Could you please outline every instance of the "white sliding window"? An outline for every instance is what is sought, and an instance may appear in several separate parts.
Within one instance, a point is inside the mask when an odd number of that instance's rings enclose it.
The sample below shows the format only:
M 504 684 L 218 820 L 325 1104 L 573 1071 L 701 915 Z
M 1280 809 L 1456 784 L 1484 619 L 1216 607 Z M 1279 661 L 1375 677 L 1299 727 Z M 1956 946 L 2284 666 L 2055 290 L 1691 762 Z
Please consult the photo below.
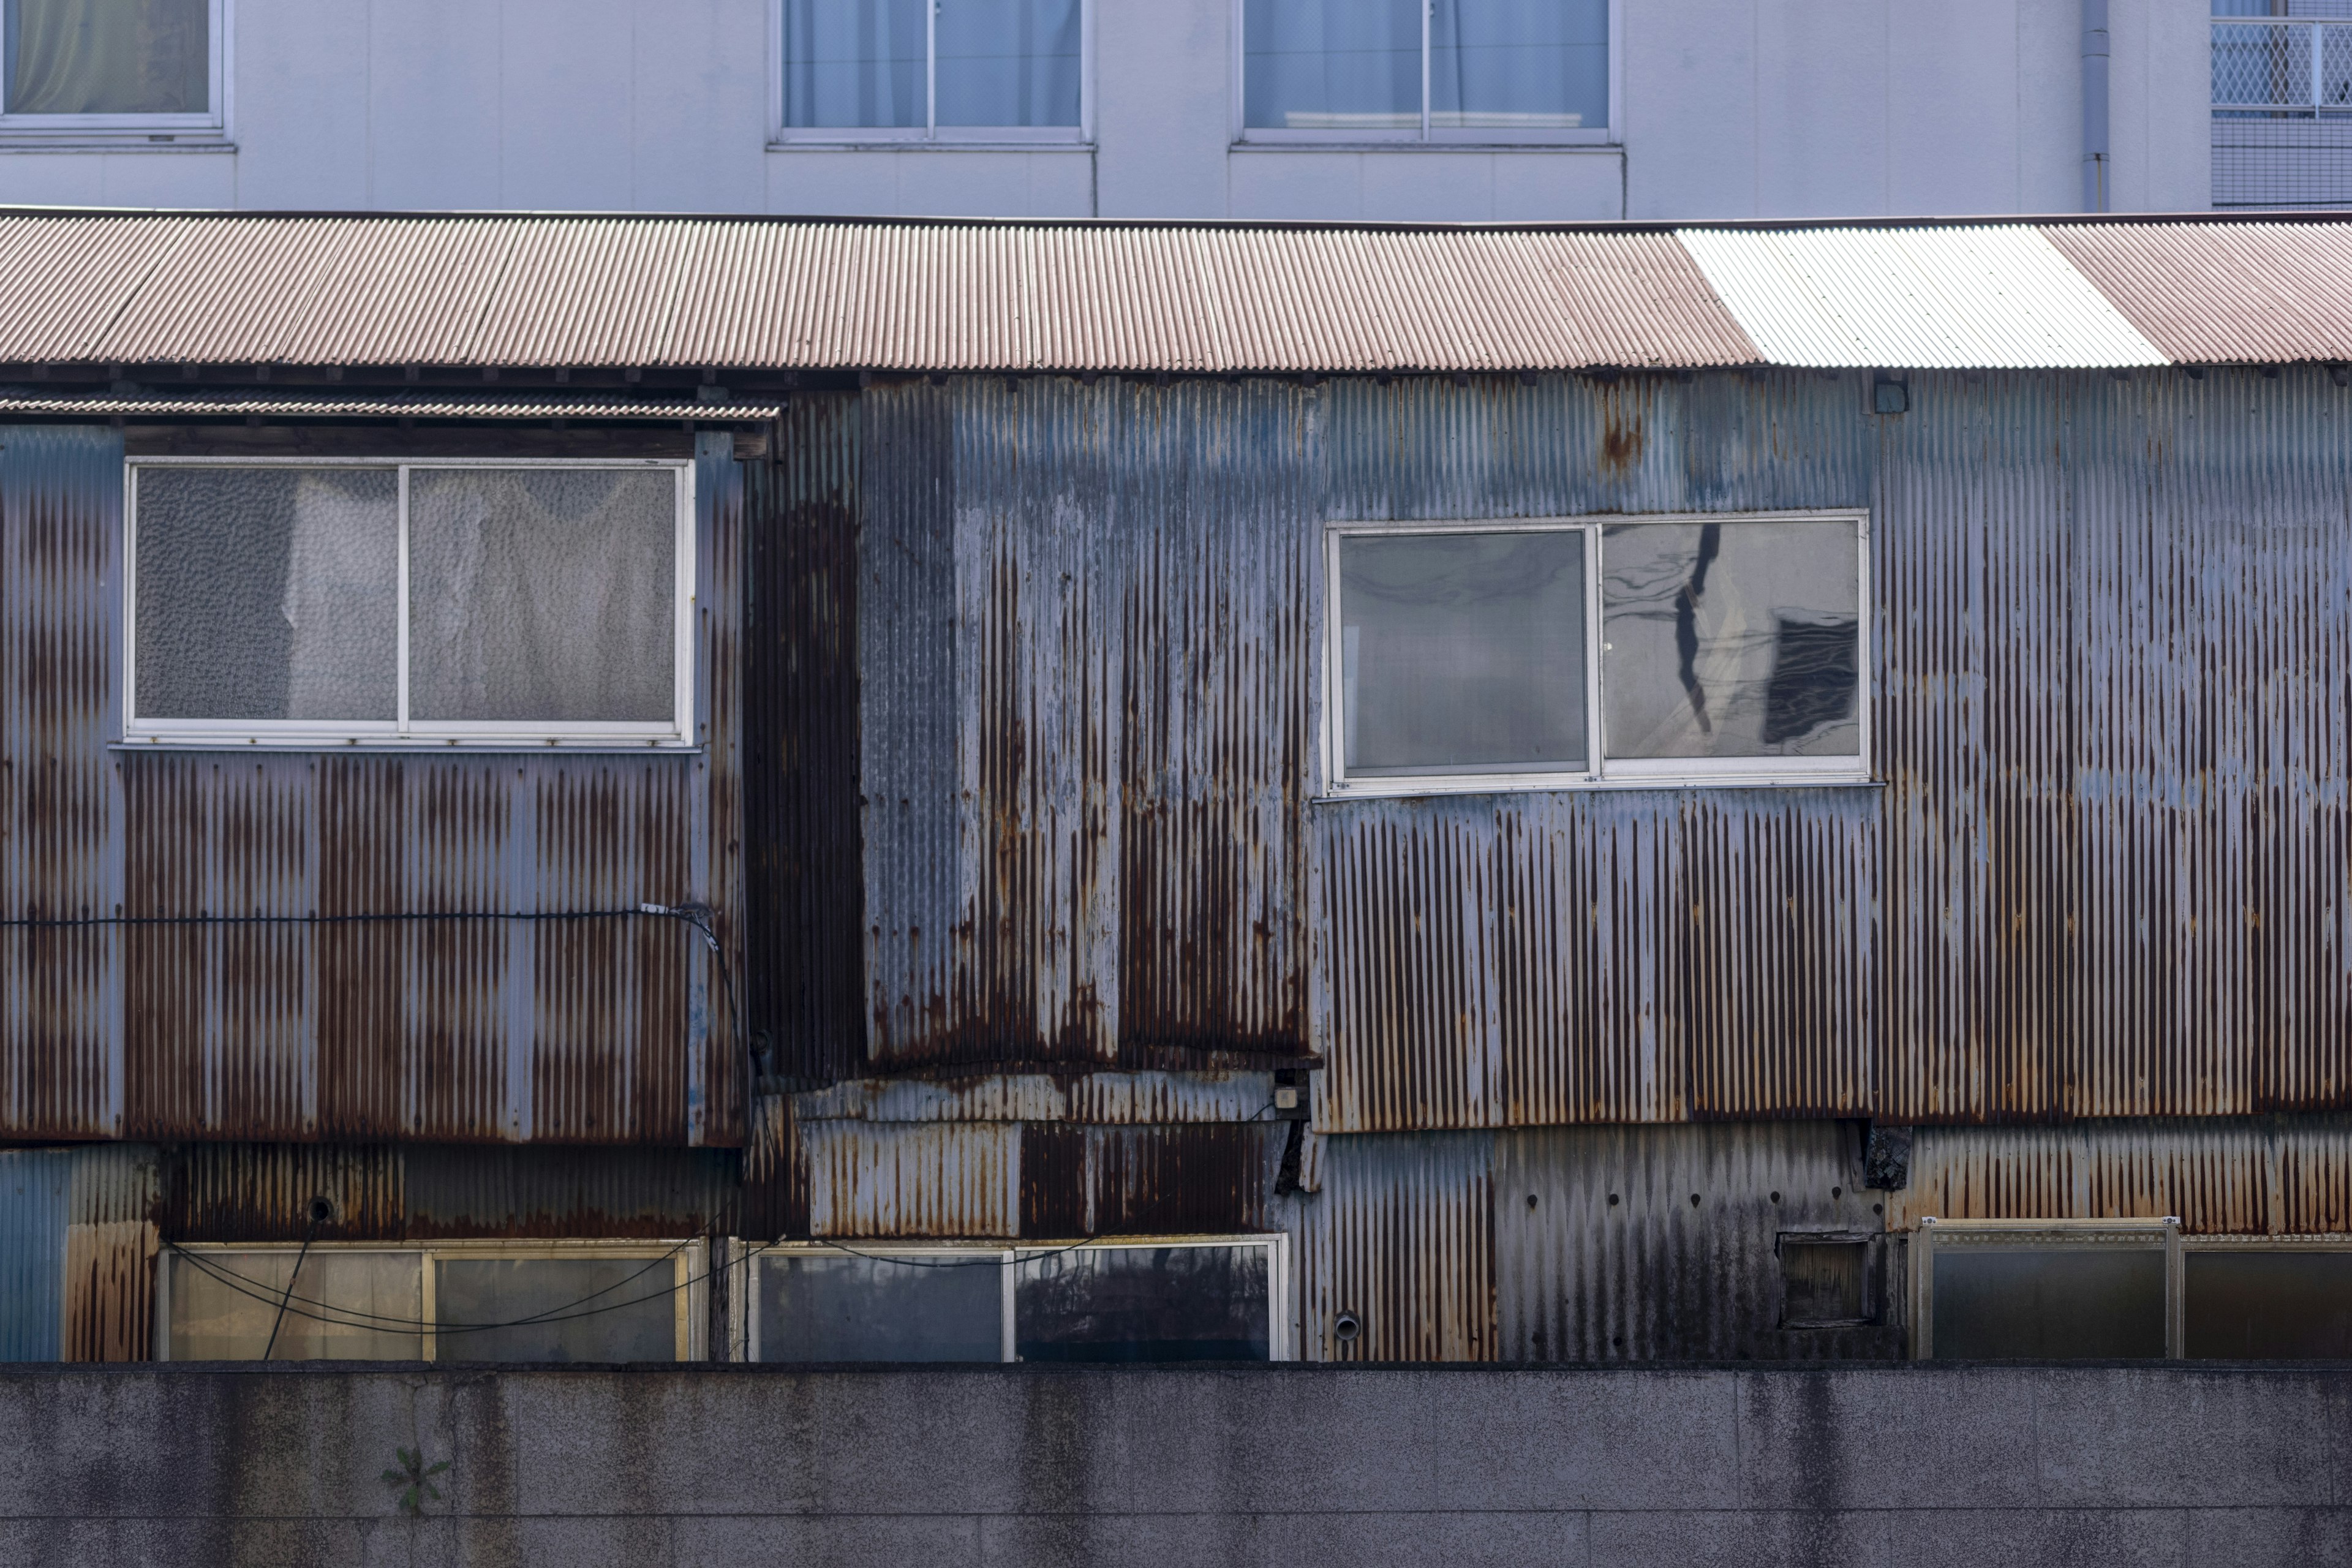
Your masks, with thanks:
M 692 509 L 689 466 L 676 462 L 234 462 L 134 459 L 128 476 L 125 737 L 147 744 L 677 745 L 691 736 Z
M 148 147 L 184 141 L 218 142 L 225 124 L 227 0 L 0 0 L 0 141 L 85 142 Z
M 1328 530 L 1327 775 L 1334 794 L 1397 795 L 1619 784 L 1854 782 L 1867 778 L 1866 519 L 1856 512 L 1339 524 Z
M 1088 0 L 780 0 L 774 88 L 776 135 L 780 142 L 1072 142 L 1082 138 L 1088 124 L 1087 36 L 1091 16 Z

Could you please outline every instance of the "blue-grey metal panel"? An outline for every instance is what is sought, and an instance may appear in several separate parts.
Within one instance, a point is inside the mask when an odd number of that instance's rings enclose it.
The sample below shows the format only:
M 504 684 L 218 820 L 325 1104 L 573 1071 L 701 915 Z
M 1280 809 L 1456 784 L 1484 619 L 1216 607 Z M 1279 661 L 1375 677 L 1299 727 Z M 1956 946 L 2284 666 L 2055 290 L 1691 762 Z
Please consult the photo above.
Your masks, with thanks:
M 62 1358 L 62 1319 L 73 1152 L 67 1150 L 0 1151 L 0 1362 L 56 1361 Z

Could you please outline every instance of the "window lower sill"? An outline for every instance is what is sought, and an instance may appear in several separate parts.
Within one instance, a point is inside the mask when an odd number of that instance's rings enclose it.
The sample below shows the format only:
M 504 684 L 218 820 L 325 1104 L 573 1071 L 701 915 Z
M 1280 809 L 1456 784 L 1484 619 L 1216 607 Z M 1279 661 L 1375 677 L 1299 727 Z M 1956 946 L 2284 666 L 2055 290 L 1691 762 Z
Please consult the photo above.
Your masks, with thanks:
M 1413 140 L 1287 141 L 1238 140 L 1229 145 L 1233 153 L 1371 153 L 1423 155 L 1454 153 L 1527 153 L 1622 156 L 1623 145 L 1615 142 L 1573 142 L 1512 141 L 1476 142 L 1444 142 Z
M 223 137 L 181 134 L 162 142 L 146 133 L 81 132 L 63 133 L 0 130 L 0 153 L 235 153 L 239 150 L 235 142 Z
M 1359 785 L 1310 796 L 1310 805 L 1324 805 L 1444 796 L 1525 795 L 1629 792 L 1677 793 L 1694 790 L 1828 789 L 1849 791 L 1879 791 L 1887 788 L 1886 781 L 1865 775 L 1823 774 L 1806 776 L 1752 776 L 1719 775 L 1704 777 L 1606 779 L 1569 783 L 1516 784 L 1484 781 L 1397 781 L 1397 784 Z
M 1070 154 L 1093 153 L 1096 145 L 1090 141 L 1041 141 L 877 139 L 845 139 L 772 141 L 765 146 L 769 153 L 1008 153 Z
M 613 738 L 570 740 L 520 739 L 376 738 L 360 739 L 339 738 L 206 736 L 158 738 L 132 737 L 110 743 L 110 752 L 152 754 L 171 752 L 359 754 L 576 754 L 659 756 L 700 755 L 705 748 L 697 743 L 675 741 L 648 742 Z

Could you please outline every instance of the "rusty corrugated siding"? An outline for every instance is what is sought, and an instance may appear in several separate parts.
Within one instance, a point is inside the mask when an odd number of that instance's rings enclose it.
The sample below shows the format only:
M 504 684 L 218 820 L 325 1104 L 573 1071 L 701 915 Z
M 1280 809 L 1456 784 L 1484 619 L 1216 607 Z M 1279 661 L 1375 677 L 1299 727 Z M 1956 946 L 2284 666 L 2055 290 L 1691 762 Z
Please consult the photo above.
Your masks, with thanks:
M 822 395 L 795 398 L 773 439 L 772 461 L 745 466 L 748 576 L 744 638 L 748 929 L 752 942 L 746 1006 L 772 1077 L 821 1081 L 855 1075 L 864 1060 L 858 776 L 860 705 L 856 660 L 860 592 L 858 555 L 858 399 Z
M 1486 1133 L 1336 1138 L 1327 1141 L 1322 1156 L 1322 1191 L 1302 1212 L 1299 1245 L 1304 1359 L 1377 1362 L 1489 1361 L 1499 1355 L 1492 1212 L 1494 1140 Z M 1354 1317 L 1361 1328 L 1353 1340 L 1341 1340 L 1337 1328 L 1343 1315 Z
M 726 437 L 700 437 L 697 752 L 694 756 L 117 752 L 121 447 L 110 430 L 0 426 L 0 915 L 13 919 L 435 914 L 711 903 L 737 977 L 742 971 L 738 616 L 741 496 Z M 740 1138 L 742 1066 L 725 985 L 691 931 L 642 916 L 595 921 L 412 921 L 323 926 L 198 924 L 0 931 L 0 1131 L 12 1138 L 419 1139 L 723 1144 Z
M 1370 370 L 1746 363 L 1756 351 L 1671 235 L 1481 229 L 1455 231 L 499 216 L 297 218 L 194 215 L 100 216 L 18 212 L 0 222 L 0 361 L 324 364 L 824 366 L 923 369 Z
M 2047 225 L 2042 232 L 2150 341 L 2177 362 L 2276 363 L 2352 360 L 2352 299 L 2345 289 L 2347 246 L 2352 243 L 2352 224 L 2224 223 Z

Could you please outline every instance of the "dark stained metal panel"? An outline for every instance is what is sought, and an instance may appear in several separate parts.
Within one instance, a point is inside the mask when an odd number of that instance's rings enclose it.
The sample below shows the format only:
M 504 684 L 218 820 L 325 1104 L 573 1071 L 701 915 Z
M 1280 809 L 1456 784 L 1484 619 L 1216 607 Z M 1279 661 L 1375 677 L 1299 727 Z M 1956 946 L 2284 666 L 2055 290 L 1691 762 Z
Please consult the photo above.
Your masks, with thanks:
M 2278 363 L 2352 360 L 2352 301 L 2344 287 L 2346 246 L 2352 245 L 2352 224 L 2292 224 L 2254 222 L 2221 223 L 2048 225 L 2045 236 L 2151 342 L 2176 362 Z
M 1490 1361 L 1499 1356 L 1492 1209 L 1494 1142 L 1491 1133 L 1458 1133 L 1333 1138 L 1325 1142 L 1321 1194 L 1303 1206 L 1299 1247 L 1302 1311 L 1301 1352 L 1307 1360 L 1365 1362 Z M 1352 1316 L 1360 1327 L 1353 1340 L 1339 1336 L 1341 1317 Z
M 494 216 L 302 218 L 197 215 L 108 216 L 18 213 L 0 219 L 0 360 L 209 363 L 774 366 L 971 369 L 1370 371 L 1748 363 L 1757 353 L 1673 236 L 1492 229 L 1408 232 L 1171 226 L 1037 226 Z
M 748 578 L 743 649 L 748 967 L 746 1008 L 769 1076 L 819 1082 L 856 1074 L 865 1058 L 859 784 L 858 399 L 817 394 L 794 399 L 772 447 L 772 461 L 744 466 Z
M 1669 1127 L 1541 1128 L 1497 1134 L 1495 1141 L 1494 1245 L 1501 1359 L 1534 1362 L 1892 1358 L 1902 1354 L 1899 1325 L 1793 1330 L 1782 1327 L 1780 1238 L 1783 1235 L 1858 1237 L 1882 1232 L 1886 1194 L 1861 1188 L 1860 1129 L 1853 1122 L 1790 1121 Z M 1898 1296 L 1883 1249 L 1871 1258 L 1880 1317 L 1891 1318 Z
M 1020 1233 L 1022 1125 L 996 1122 L 891 1124 L 820 1121 L 797 1127 L 807 1173 L 810 1232 L 817 1237 L 1014 1237 Z
M 970 378 L 867 395 L 859 622 L 869 1058 L 877 1068 L 1025 1063 L 1213 1068 L 1300 1057 L 1304 1048 L 1307 576 L 1306 403 L 1296 390 L 1206 383 L 1169 389 L 1050 383 L 1021 388 Z
M 792 1097 L 795 1112 L 803 1120 L 856 1120 L 879 1121 L 996 1121 L 1142 1125 L 1253 1121 L 1264 1119 L 1274 1110 L 1275 1087 L 1271 1072 L 992 1073 L 968 1076 L 852 1079 Z
M 120 433 L 98 428 L 0 426 L 0 917 L 83 918 L 115 913 L 122 902 L 124 805 L 121 780 L 105 746 L 119 731 L 116 651 L 122 468 Z M 105 929 L 0 929 L 0 1129 L 17 1139 L 113 1137 L 122 1131 L 124 1085 L 120 1041 L 125 974 L 119 938 Z
M 1026 1239 L 1255 1232 L 1267 1227 L 1266 1198 L 1277 1177 L 1286 1128 L 1268 1122 L 1174 1127 L 1101 1126 L 1047 1122 L 1023 1124 L 1020 1147 L 1020 1234 Z

